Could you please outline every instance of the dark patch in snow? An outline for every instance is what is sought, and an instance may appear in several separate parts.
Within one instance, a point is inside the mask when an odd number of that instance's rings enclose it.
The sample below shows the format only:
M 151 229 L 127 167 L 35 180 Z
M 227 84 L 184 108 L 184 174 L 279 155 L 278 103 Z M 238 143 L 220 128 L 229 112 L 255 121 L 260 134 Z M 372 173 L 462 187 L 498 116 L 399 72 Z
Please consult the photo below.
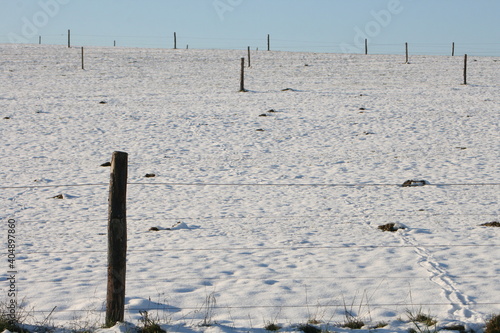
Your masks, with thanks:
M 396 231 L 401 229 L 405 229 L 405 227 L 401 225 L 393 223 L 389 223 L 387 224 L 378 226 L 378 230 L 379 229 L 383 231 L 396 232 Z
M 484 223 L 479 226 L 494 227 L 500 227 L 500 222 L 496 221 L 491 222 L 485 223 Z
M 422 186 L 430 184 L 427 181 L 423 180 L 406 180 L 402 185 L 402 187 L 409 187 Z

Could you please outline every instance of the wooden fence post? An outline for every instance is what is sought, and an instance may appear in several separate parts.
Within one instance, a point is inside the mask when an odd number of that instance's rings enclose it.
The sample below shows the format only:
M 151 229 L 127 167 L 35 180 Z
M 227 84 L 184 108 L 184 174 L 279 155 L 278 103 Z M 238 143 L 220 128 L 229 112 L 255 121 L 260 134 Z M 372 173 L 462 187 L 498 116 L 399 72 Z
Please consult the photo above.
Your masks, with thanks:
M 366 38 L 365 40 L 365 55 L 369 54 L 368 53 L 368 42 Z
M 71 46 L 71 34 L 69 28 L 68 30 L 68 48 L 72 47 Z
M 240 92 L 244 92 L 246 91 L 244 87 L 244 72 L 245 62 L 245 58 L 241 58 L 241 66 L 240 83 Z
M 267 50 L 270 51 L 270 34 L 268 34 L 267 37 Z
M 467 54 L 465 54 L 464 59 L 464 83 L 462 84 L 467 85 Z
M 248 52 L 248 67 L 251 67 L 251 56 L 250 47 L 249 45 L 247 50 Z
M 114 152 L 112 157 L 111 168 L 109 197 L 108 214 L 108 277 L 106 307 L 106 326 L 110 327 L 116 324 L 116 322 L 123 322 L 124 318 L 125 296 L 126 262 L 127 240 L 126 211 L 126 198 L 127 182 L 128 154 L 124 152 Z
M 177 41 L 176 32 L 174 32 L 174 49 L 177 49 Z
M 408 44 L 406 41 L 405 45 L 406 51 L 406 62 L 404 63 L 409 64 L 409 59 L 408 48 Z
M 42 42 L 42 38 L 43 37 L 39 36 L 39 43 L 41 46 Z
M 455 52 L 455 44 L 453 41 L 452 46 L 452 56 L 454 56 Z
M 116 47 L 116 40 L 114 40 L 114 47 Z
M 84 67 L 84 47 L 81 47 L 81 60 L 82 70 L 86 69 Z

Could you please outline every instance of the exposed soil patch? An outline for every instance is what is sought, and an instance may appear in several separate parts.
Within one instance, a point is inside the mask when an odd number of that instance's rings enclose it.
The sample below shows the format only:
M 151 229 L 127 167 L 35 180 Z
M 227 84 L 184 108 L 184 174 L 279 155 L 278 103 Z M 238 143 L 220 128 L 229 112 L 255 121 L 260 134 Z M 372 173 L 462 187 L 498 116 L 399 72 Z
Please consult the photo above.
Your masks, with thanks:
M 500 227 L 500 222 L 494 221 L 495 222 L 490 222 L 481 224 L 480 226 L 493 227 Z
M 406 228 L 398 224 L 394 223 L 389 223 L 387 224 L 378 226 L 378 230 L 379 229 L 385 232 L 385 231 L 392 232 L 396 232 L 396 231 L 401 229 L 405 229 Z
M 408 187 L 423 186 L 429 184 L 427 181 L 423 180 L 406 180 L 402 185 L 402 187 Z

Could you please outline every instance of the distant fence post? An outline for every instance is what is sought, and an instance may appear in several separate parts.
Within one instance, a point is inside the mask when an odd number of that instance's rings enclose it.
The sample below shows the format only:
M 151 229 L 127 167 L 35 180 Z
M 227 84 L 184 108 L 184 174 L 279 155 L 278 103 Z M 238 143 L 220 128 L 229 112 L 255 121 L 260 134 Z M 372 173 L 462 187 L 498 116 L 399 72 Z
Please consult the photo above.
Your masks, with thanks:
M 106 311 L 106 326 L 110 327 L 124 320 L 126 265 L 127 237 L 126 214 L 126 200 L 127 180 L 128 154 L 124 152 L 114 152 L 112 157 L 110 181 L 108 215 L 108 275 L 107 288 Z
M 368 53 L 368 42 L 366 38 L 365 40 L 365 55 L 369 54 Z
M 249 45 L 247 50 L 248 52 L 248 67 L 251 67 L 251 56 L 250 47 Z
M 455 52 L 455 44 L 453 41 L 452 46 L 452 56 L 454 56 Z
M 86 69 L 84 67 L 84 47 L 81 47 L 81 62 L 82 70 Z
M 464 69 L 463 73 L 464 77 L 464 83 L 462 84 L 467 85 L 467 54 L 465 54 L 464 59 Z
M 174 32 L 174 49 L 177 49 L 177 41 L 176 32 Z
M 114 40 L 114 47 L 116 47 L 116 40 Z
M 41 46 L 42 42 L 42 38 L 43 37 L 39 36 L 39 43 Z
M 409 59 L 408 48 L 408 44 L 406 41 L 405 45 L 406 53 L 406 62 L 404 63 L 409 64 Z
M 72 47 L 71 46 L 71 34 L 69 28 L 68 30 L 68 48 Z
M 240 92 L 244 92 L 246 91 L 244 87 L 244 72 L 245 62 L 245 58 L 241 58 L 241 64 L 240 81 Z
M 268 34 L 267 37 L 267 50 L 270 51 L 270 34 Z

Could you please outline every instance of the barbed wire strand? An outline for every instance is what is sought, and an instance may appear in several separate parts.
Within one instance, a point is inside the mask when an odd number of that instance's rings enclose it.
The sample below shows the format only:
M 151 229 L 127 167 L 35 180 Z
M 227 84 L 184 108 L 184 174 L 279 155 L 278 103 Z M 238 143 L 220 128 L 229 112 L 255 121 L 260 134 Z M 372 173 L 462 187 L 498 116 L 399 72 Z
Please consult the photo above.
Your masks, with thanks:
M 313 306 L 318 306 L 328 308 L 344 307 L 346 305 L 342 303 L 330 304 L 332 303 L 321 304 L 313 303 L 315 304 L 293 305 L 285 305 L 281 304 L 277 305 L 251 305 L 229 306 L 213 305 L 211 308 L 215 310 L 232 309 L 255 309 L 286 308 L 309 308 Z M 489 305 L 500 305 L 498 302 L 477 302 L 455 303 L 441 303 L 437 302 L 433 303 L 412 303 L 402 302 L 400 303 L 369 303 L 369 307 L 397 307 L 401 306 L 410 307 L 417 306 L 415 307 L 432 306 L 461 306 L 468 305 L 466 306 Z M 134 312 L 157 310 L 158 311 L 172 311 L 187 310 L 189 311 L 198 310 L 204 306 L 196 306 L 198 307 L 189 306 L 180 308 L 175 306 L 169 306 L 165 305 L 165 306 L 138 308 L 126 308 L 125 311 L 129 313 Z M 53 312 L 60 313 L 89 312 L 89 310 L 56 310 Z M 34 310 L 29 312 L 36 313 L 46 313 L 52 311 L 52 310 Z M 94 312 L 105 312 L 105 309 L 93 309 Z
M 229 276 L 219 277 L 204 277 L 197 275 L 194 277 L 186 277 L 185 275 L 179 279 L 173 279 L 141 278 L 127 278 L 127 282 L 147 282 L 152 281 L 169 283 L 183 281 L 197 281 L 201 280 L 214 281 L 229 281 L 233 280 L 244 281 L 263 281 L 267 280 L 292 281 L 307 280 L 305 281 L 318 280 L 367 280 L 378 279 L 382 280 L 386 279 L 395 280 L 426 280 L 430 277 L 422 276 L 395 276 L 391 275 L 387 276 L 382 275 L 374 276 L 311 276 L 281 277 L 277 276 L 255 277 L 233 277 Z M 69 279 L 57 278 L 46 280 L 40 280 L 25 278 L 21 278 L 18 280 L 31 283 L 54 283 L 59 284 L 66 283 L 67 281 L 84 283 L 82 282 L 97 281 L 100 279 L 93 276 L 92 279 Z M 453 279 L 476 278 L 496 278 L 498 275 L 447 275 Z M 107 276 L 104 275 L 99 278 L 103 281 L 107 280 Z M 108 265 L 102 265 L 103 273 L 106 269 Z
M 157 222 L 160 220 L 166 221 L 189 220 L 193 221 L 206 220 L 228 220 L 273 219 L 283 220 L 306 219 L 313 219 L 345 218 L 354 219 L 380 217 L 409 217 L 413 218 L 418 217 L 457 216 L 498 216 L 500 213 L 451 213 L 447 212 L 439 213 L 427 213 L 420 211 L 416 211 L 405 214 L 373 214 L 369 213 L 361 214 L 348 214 L 342 213 L 323 215 L 287 215 L 253 216 L 249 215 L 245 216 L 207 216 L 203 217 L 159 216 L 132 217 L 129 215 L 126 221 L 133 222 L 143 222 L 153 220 Z M 46 219 L 34 220 L 21 218 L 15 221 L 25 223 L 62 223 L 69 222 L 73 223 L 80 222 L 100 222 L 107 223 L 109 218 L 101 217 L 90 217 L 83 219 L 75 219 L 71 217 L 62 217 L 54 220 Z M 352 224 L 352 221 L 339 221 L 335 224 Z
M 252 186 L 257 187 L 404 187 L 400 184 L 386 184 L 378 183 L 374 184 L 364 183 L 287 183 L 194 183 L 172 182 L 144 183 L 145 182 L 131 182 L 126 185 L 137 186 L 137 185 L 146 186 L 216 186 L 220 187 L 227 186 L 239 187 L 237 186 L 248 187 Z M 90 183 L 88 184 L 65 184 L 43 185 L 6 186 L 1 186 L 0 190 L 5 189 L 28 189 L 45 188 L 68 187 L 96 187 L 109 186 L 109 183 Z M 500 183 L 440 183 L 438 184 L 426 184 L 425 187 L 431 187 L 475 186 L 500 186 Z M 423 187 L 425 186 L 407 186 L 410 187 Z
M 314 250 L 319 249 L 323 250 L 334 249 L 379 249 L 416 248 L 420 247 L 433 248 L 461 248 L 468 247 L 487 248 L 500 247 L 500 244 L 437 244 L 393 245 L 353 245 L 345 244 L 347 245 L 325 246 L 295 246 L 255 247 L 236 247 L 192 248 L 179 248 L 157 249 L 137 249 L 131 248 L 127 249 L 127 253 L 147 253 L 170 252 L 222 252 L 245 251 L 266 251 L 275 250 L 286 251 L 309 250 Z M 73 251 L 18 251 L 17 253 L 21 255 L 25 255 L 42 254 L 46 255 L 55 254 L 67 254 L 90 253 L 107 253 L 107 250 L 77 250 Z

